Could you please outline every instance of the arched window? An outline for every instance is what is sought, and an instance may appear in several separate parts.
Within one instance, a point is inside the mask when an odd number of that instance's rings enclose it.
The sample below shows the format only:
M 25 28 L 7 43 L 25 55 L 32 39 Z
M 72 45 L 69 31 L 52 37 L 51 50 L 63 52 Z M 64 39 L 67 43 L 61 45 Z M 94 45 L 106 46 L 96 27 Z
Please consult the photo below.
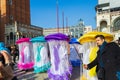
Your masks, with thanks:
M 13 40 L 13 36 L 14 36 L 12 31 L 11 33 L 10 31 L 10 40 Z
M 105 32 L 107 31 L 107 22 L 105 21 L 101 21 L 100 26 L 100 31 Z
M 11 5 L 12 5 L 12 0 L 8 0 L 8 4 Z
M 74 29 L 69 30 L 72 32 L 74 32 Z
M 78 32 L 78 28 L 76 28 L 75 31 Z
M 120 30 L 120 17 L 116 19 L 113 24 L 113 30 L 115 31 Z

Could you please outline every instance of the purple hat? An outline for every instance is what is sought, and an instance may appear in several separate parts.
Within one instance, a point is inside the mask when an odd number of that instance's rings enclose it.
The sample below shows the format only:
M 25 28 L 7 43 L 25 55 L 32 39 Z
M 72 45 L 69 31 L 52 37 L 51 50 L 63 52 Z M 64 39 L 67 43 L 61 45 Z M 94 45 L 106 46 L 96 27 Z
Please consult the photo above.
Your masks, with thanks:
M 50 40 L 62 40 L 69 41 L 69 37 L 67 35 L 60 33 L 53 33 L 55 34 L 51 34 L 45 37 L 45 38 L 47 41 Z

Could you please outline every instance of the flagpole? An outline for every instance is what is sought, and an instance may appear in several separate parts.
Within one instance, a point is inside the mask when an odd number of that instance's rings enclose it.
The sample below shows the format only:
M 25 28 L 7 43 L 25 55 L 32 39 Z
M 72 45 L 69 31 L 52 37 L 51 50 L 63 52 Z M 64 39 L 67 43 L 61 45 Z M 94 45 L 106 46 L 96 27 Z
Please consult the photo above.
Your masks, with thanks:
M 59 9 L 58 4 L 58 0 L 56 0 L 56 9 L 57 21 L 57 30 L 59 34 Z
M 63 21 L 63 34 L 64 32 L 64 12 L 62 13 Z
M 68 18 L 66 16 L 66 33 L 68 33 Z

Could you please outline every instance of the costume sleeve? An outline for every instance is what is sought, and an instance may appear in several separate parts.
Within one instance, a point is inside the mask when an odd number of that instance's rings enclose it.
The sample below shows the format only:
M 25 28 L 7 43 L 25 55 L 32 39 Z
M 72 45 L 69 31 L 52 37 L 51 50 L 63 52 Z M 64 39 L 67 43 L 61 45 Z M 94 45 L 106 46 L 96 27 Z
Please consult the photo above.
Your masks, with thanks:
M 94 59 L 96 60 L 94 60 L 86 66 L 88 66 L 88 69 L 90 69 L 97 65 L 98 63 L 98 56 Z

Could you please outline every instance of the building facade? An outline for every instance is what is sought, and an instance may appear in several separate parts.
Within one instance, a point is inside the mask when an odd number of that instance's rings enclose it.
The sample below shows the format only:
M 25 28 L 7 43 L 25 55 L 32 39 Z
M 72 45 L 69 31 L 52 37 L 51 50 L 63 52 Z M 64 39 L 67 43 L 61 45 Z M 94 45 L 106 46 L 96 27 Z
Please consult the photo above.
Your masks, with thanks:
M 80 19 L 77 25 L 73 26 L 71 26 L 69 30 L 70 36 L 74 38 L 78 38 L 82 36 L 84 33 L 84 27 L 85 27 L 84 23 L 82 19 Z
M 50 34 L 58 33 L 58 31 L 61 33 L 68 35 L 69 35 L 69 27 L 64 27 L 66 28 L 59 28 L 59 31 L 58 28 L 44 28 L 43 31 L 43 35 L 46 36 Z
M 97 30 L 99 31 L 111 33 L 115 36 L 115 40 L 116 40 L 120 38 L 120 4 L 119 6 L 120 2 L 119 0 L 98 0 L 98 5 L 96 7 L 96 16 Z
M 92 31 L 92 26 L 85 26 L 84 29 L 84 34 Z
M 30 31 L 30 34 L 33 29 L 35 33 L 37 29 L 37 31 L 39 31 L 41 32 L 37 32 L 40 34 L 38 35 L 42 35 L 42 28 L 39 28 L 35 26 L 31 26 L 30 11 L 30 0 L 0 0 L 0 34 L 1 38 L 0 36 L 0 41 L 9 42 L 15 42 L 16 39 L 13 38 L 18 38 L 15 36 L 19 34 L 17 33 L 21 33 L 22 35 L 22 37 L 28 37 L 24 34 L 27 33 L 29 33 Z M 36 35 L 37 33 L 33 34 Z M 6 44 L 8 44 L 7 42 Z M 10 41 L 7 41 L 8 40 Z
M 59 28 L 59 32 L 67 35 L 71 38 L 80 38 L 84 33 L 88 33 L 86 32 L 92 31 L 92 26 L 85 26 L 84 23 L 82 19 L 80 19 L 77 25 L 68 27 L 66 27 L 63 29 L 64 28 Z M 44 28 L 43 31 L 43 35 L 46 36 L 50 34 L 57 33 L 58 33 L 58 28 Z
M 15 44 L 16 40 L 21 39 L 19 38 L 27 37 L 31 38 L 43 35 L 43 28 L 41 27 L 35 26 L 33 25 L 19 24 L 16 22 L 14 24 L 10 25 L 11 24 L 7 25 L 6 23 L 5 28 L 5 35 L 4 33 L 5 39 L 5 43 L 8 45 Z

